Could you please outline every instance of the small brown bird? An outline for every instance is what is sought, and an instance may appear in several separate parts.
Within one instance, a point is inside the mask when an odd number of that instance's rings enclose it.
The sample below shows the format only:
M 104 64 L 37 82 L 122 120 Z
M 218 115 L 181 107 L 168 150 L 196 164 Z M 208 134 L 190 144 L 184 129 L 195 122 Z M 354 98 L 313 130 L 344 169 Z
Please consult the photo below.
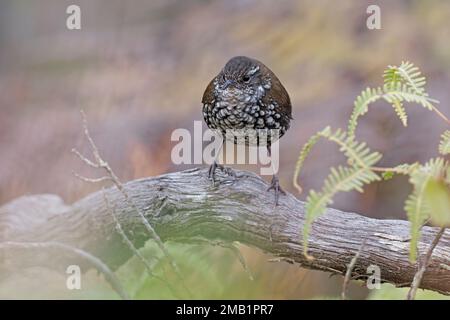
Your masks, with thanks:
M 232 139 L 236 143 L 244 143 L 248 145 L 266 145 L 269 155 L 271 155 L 271 143 L 276 141 L 289 129 L 291 117 L 291 103 L 288 93 L 279 80 L 271 70 L 258 60 L 243 56 L 238 56 L 230 59 L 216 77 L 210 82 L 205 91 L 202 99 L 203 107 L 203 116 L 208 127 L 222 136 L 223 141 Z M 279 184 L 279 179 L 274 171 L 271 185 L 267 190 L 275 190 L 275 201 L 278 205 L 279 193 L 284 193 Z M 235 175 L 231 169 L 218 164 L 215 160 L 209 170 L 209 176 L 214 182 L 216 167 L 230 175 Z M 237 137 L 242 134 L 246 137 L 243 141 Z M 261 137 L 266 140 L 264 143 Z

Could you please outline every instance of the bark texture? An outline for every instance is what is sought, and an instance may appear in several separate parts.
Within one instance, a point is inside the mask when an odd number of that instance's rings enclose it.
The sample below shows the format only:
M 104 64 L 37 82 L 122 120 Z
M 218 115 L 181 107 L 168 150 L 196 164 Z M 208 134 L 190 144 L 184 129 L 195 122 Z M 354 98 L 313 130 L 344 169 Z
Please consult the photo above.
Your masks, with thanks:
M 280 196 L 279 206 L 275 207 L 273 192 L 266 192 L 268 184 L 259 177 L 249 172 L 237 171 L 238 178 L 234 179 L 218 174 L 220 183 L 214 187 L 207 177 L 207 170 L 193 169 L 128 182 L 124 186 L 128 194 L 160 236 L 163 241 L 191 242 L 208 241 L 212 243 L 237 241 L 262 250 L 281 260 L 298 264 L 302 267 L 344 274 L 349 263 L 358 251 L 362 242 L 366 240 L 364 247 L 353 269 L 352 278 L 366 278 L 369 265 L 380 266 L 382 280 L 400 286 L 409 286 L 418 268 L 417 264 L 410 264 L 408 259 L 409 247 L 409 222 L 398 220 L 381 220 L 368 218 L 354 213 L 344 212 L 331 208 L 313 224 L 309 242 L 309 254 L 315 257 L 311 262 L 304 257 L 301 233 L 304 221 L 305 204 L 289 194 Z M 57 195 L 28 196 L 16 199 L 0 208 L 0 242 L 55 242 L 81 249 L 99 258 L 107 265 L 113 269 L 124 263 L 132 254 L 116 230 L 111 208 L 113 209 L 125 232 L 136 247 L 141 247 L 150 237 L 137 213 L 128 205 L 123 195 L 113 186 L 105 191 L 110 207 L 106 206 L 103 191 L 96 192 L 70 205 L 65 204 Z M 61 251 L 0 246 L 0 274 L 6 275 L 19 266 L 23 267 L 41 265 L 56 268 L 80 258 Z M 435 249 L 429 266 L 425 273 L 420 287 L 450 295 L 450 232 L 446 231 Z M 424 227 L 418 248 L 420 255 L 424 254 L 438 232 L 438 228 Z

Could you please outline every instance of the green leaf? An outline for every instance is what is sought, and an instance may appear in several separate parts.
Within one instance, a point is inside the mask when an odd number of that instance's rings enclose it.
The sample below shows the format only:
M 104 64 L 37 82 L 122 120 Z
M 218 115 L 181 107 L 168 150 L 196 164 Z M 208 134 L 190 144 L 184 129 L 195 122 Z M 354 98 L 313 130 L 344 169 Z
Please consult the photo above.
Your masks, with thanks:
M 294 173 L 293 178 L 293 184 L 294 186 L 298 191 L 300 193 L 302 192 L 302 188 L 298 182 L 298 178 L 300 174 L 303 164 L 306 159 L 312 148 L 318 141 L 322 136 L 327 134 L 331 130 L 330 127 L 326 127 L 326 128 L 312 136 L 310 138 L 307 143 L 303 146 L 297 161 L 296 164 Z
M 411 237 L 410 244 L 410 261 L 415 263 L 417 256 L 417 246 L 418 240 L 420 236 L 420 230 L 423 224 L 426 220 L 428 216 L 429 212 L 429 208 L 426 204 L 424 198 L 424 192 L 425 188 L 424 187 L 412 193 L 409 196 L 405 203 L 405 210 L 407 213 L 408 219 L 411 223 L 410 233 Z
M 416 261 L 417 255 L 417 245 L 420 234 L 420 229 L 431 213 L 430 204 L 426 196 L 426 189 L 428 184 L 431 179 L 436 178 L 442 175 L 447 164 L 443 159 L 439 158 L 435 159 L 432 159 L 423 166 L 415 167 L 417 168 L 410 173 L 410 182 L 413 186 L 413 191 L 409 196 L 405 203 L 405 210 L 407 213 L 408 219 L 411 223 L 411 227 L 410 231 L 411 235 L 410 248 L 410 261 L 412 262 Z
M 441 136 L 441 140 L 439 146 L 439 152 L 444 155 L 450 154 L 450 130 L 446 130 Z
M 337 129 L 334 133 L 330 130 L 326 132 L 323 132 L 320 134 L 329 140 L 334 142 L 340 146 L 340 150 L 348 159 L 349 164 L 361 167 L 368 167 L 372 166 L 380 160 L 382 156 L 379 152 L 371 152 L 367 146 L 365 142 L 359 142 L 355 141 L 352 137 L 348 136 L 346 132 L 341 130 L 342 129 Z
M 327 128 L 317 134 L 335 143 L 340 147 L 340 151 L 344 153 L 348 160 L 349 166 L 347 167 L 340 166 L 337 168 L 331 168 L 329 176 L 325 180 L 322 190 L 318 192 L 311 190 L 306 201 L 306 207 L 305 222 L 303 232 L 304 253 L 308 258 L 307 251 L 307 243 L 310 231 L 311 225 L 316 218 L 323 214 L 327 206 L 332 203 L 332 200 L 335 194 L 340 191 L 349 191 L 354 190 L 362 192 L 364 185 L 380 179 L 381 178 L 370 168 L 381 159 L 382 155 L 377 152 L 373 152 L 368 148 L 364 142 L 360 143 L 347 136 L 346 132 L 339 129 L 334 132 Z
M 372 171 L 367 167 L 344 167 L 340 166 L 337 168 L 331 168 L 331 172 L 325 181 L 321 192 L 317 192 L 312 189 L 306 201 L 306 220 L 304 225 L 303 234 L 304 252 L 305 256 L 308 256 L 307 252 L 308 244 L 307 246 L 311 226 L 314 220 L 320 216 L 325 210 L 328 205 L 332 203 L 332 199 L 335 194 L 340 191 L 348 191 L 355 190 L 363 193 L 363 185 L 367 184 L 380 179 L 378 175 Z
M 367 113 L 369 104 L 381 99 L 381 98 L 390 103 L 403 125 L 407 127 L 407 114 L 404 106 L 404 102 L 413 102 L 421 105 L 429 110 L 436 112 L 442 118 L 448 122 L 450 122 L 435 106 L 439 101 L 429 98 L 428 94 L 425 90 L 426 81 L 417 67 L 409 62 L 402 62 L 400 66 L 388 66 L 384 73 L 384 86 L 376 88 L 365 88 L 354 102 L 354 107 L 348 125 L 348 135 L 352 140 L 355 136 L 356 128 L 358 124 L 359 117 Z
M 417 94 L 414 90 L 410 88 L 406 85 L 398 82 L 396 86 L 391 86 L 385 85 L 382 90 L 384 93 L 382 96 L 386 101 L 392 104 L 396 101 L 404 102 L 403 101 L 409 102 L 413 102 L 421 105 L 429 110 L 435 110 L 433 103 L 440 103 L 437 100 L 429 98 L 427 94 Z
M 407 115 L 402 102 L 398 100 L 394 100 L 392 104 L 393 107 L 395 111 L 402 123 L 405 128 L 407 125 Z
M 426 201 L 430 208 L 430 218 L 432 223 L 437 226 L 446 227 L 450 226 L 450 188 L 443 180 L 439 179 L 431 179 L 427 184 L 425 191 L 425 195 Z
M 358 122 L 359 117 L 363 115 L 368 112 L 368 105 L 378 100 L 382 97 L 382 92 L 381 88 L 377 88 L 373 89 L 371 88 L 367 88 L 361 92 L 354 102 L 354 108 L 351 115 L 348 125 L 348 130 L 347 130 L 349 138 L 354 138 L 356 129 Z
M 393 178 L 394 174 L 394 172 L 392 171 L 386 171 L 388 172 L 383 172 L 382 175 L 383 180 L 389 180 Z
M 382 87 L 372 88 L 366 88 L 355 100 L 353 110 L 348 123 L 347 132 L 340 130 L 333 132 L 328 127 L 311 138 L 303 148 L 298 159 L 294 176 L 294 186 L 299 187 L 296 180 L 307 155 L 321 136 L 340 145 L 340 150 L 347 157 L 348 167 L 332 168 L 320 192 L 311 191 L 307 198 L 306 209 L 306 220 L 303 232 L 305 256 L 307 252 L 307 242 L 312 222 L 323 213 L 337 192 L 354 190 L 361 191 L 364 184 L 380 179 L 372 167 L 381 159 L 381 154 L 377 152 L 371 152 L 364 142 L 360 143 L 355 141 L 355 134 L 359 118 L 368 112 L 369 105 L 377 100 L 382 99 L 391 104 L 395 112 L 404 126 L 408 125 L 408 118 L 404 104 L 414 102 L 434 112 L 450 124 L 449 119 L 434 106 L 438 101 L 430 98 L 425 89 L 426 81 L 417 67 L 409 62 L 402 62 L 400 66 L 389 66 L 384 73 L 384 83 Z M 435 159 L 422 166 L 416 163 L 412 164 L 403 164 L 393 168 L 389 168 L 382 174 L 385 180 L 390 179 L 395 174 L 404 174 L 410 176 L 410 181 L 413 185 L 413 191 L 405 202 L 405 209 L 411 224 L 411 245 L 410 258 L 413 262 L 416 258 L 416 249 L 421 227 L 431 213 L 425 190 L 428 183 L 432 177 L 436 177 L 438 172 L 445 178 L 445 182 L 450 185 L 450 168 L 447 175 L 441 174 L 444 168 L 448 168 L 447 163 L 440 159 Z M 446 154 L 450 153 L 450 131 L 444 134 L 439 148 L 441 153 Z
M 426 81 L 425 77 L 421 75 L 421 73 L 418 68 L 408 61 L 404 62 L 403 61 L 399 67 L 395 66 L 388 66 L 388 69 L 384 73 L 384 81 L 385 85 L 396 87 L 400 83 L 405 84 L 409 88 L 415 93 L 419 95 L 425 94 L 425 88 Z
M 419 167 L 420 167 L 420 163 L 414 163 L 412 164 L 401 164 L 396 166 L 392 168 L 388 168 L 387 167 L 388 171 L 382 173 L 382 178 L 385 180 L 390 180 L 395 174 L 410 175 L 413 171 Z
M 450 186 L 450 166 L 447 166 L 445 170 L 445 177 L 444 179 L 446 184 Z

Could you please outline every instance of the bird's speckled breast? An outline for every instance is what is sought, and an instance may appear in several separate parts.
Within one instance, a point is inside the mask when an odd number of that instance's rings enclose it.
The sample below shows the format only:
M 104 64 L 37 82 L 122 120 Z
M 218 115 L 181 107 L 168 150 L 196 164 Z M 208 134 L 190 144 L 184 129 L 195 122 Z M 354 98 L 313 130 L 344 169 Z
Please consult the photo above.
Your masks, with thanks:
M 248 133 L 254 129 L 279 129 L 278 136 L 281 137 L 288 128 L 281 126 L 281 119 L 282 115 L 277 111 L 277 106 L 276 102 L 269 99 L 270 103 L 266 106 L 261 99 L 265 96 L 266 90 L 270 89 L 270 84 L 265 89 L 262 85 L 255 91 L 242 93 L 234 90 L 221 90 L 216 87 L 216 92 L 221 93 L 210 103 L 203 105 L 203 116 L 209 128 L 218 131 L 228 139 L 232 139 L 236 134 L 233 130 L 245 129 Z M 257 143 L 249 141 L 252 144 Z

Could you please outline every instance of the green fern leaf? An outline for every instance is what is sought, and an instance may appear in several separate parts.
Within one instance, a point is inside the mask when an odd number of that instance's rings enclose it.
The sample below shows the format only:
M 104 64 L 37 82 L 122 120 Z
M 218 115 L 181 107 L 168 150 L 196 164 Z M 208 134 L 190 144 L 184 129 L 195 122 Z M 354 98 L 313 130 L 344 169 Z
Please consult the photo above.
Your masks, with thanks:
M 439 101 L 428 97 L 428 94 L 425 93 L 419 94 L 415 92 L 415 89 L 409 87 L 405 84 L 399 82 L 395 85 L 384 84 L 383 89 L 384 93 L 382 97 L 383 99 L 392 104 L 397 114 L 404 125 L 405 125 L 407 119 L 405 110 L 403 107 L 398 105 L 401 104 L 405 101 L 406 102 L 413 102 L 418 104 L 435 113 L 447 122 L 450 123 L 450 120 L 443 114 L 439 110 L 434 104 L 438 104 Z
M 435 110 L 433 103 L 439 103 L 439 101 L 429 98 L 427 94 L 418 94 L 412 89 L 406 85 L 398 82 L 396 86 L 388 85 L 383 85 L 383 91 L 384 93 L 382 97 L 388 102 L 392 104 L 395 100 L 402 102 L 404 101 L 409 102 L 413 102 L 421 105 L 429 110 Z
M 394 172 L 392 171 L 388 171 L 384 172 L 381 174 L 383 179 L 384 180 L 386 181 L 392 179 L 394 175 Z
M 388 66 L 383 75 L 384 81 L 384 85 L 380 88 L 373 89 L 369 88 L 365 89 L 357 98 L 354 103 L 354 107 L 348 125 L 348 136 L 353 139 L 355 135 L 356 128 L 358 123 L 359 117 L 367 113 L 369 104 L 374 102 L 382 98 L 386 101 L 391 104 L 403 125 L 407 127 L 407 115 L 403 103 L 408 102 L 418 103 L 429 110 L 436 112 L 439 116 L 450 124 L 450 120 L 437 109 L 434 105 L 440 102 L 430 98 L 425 90 L 426 79 L 422 75 L 418 68 L 409 62 L 402 62 L 400 66 Z
M 401 164 L 387 170 L 389 170 L 390 171 L 383 172 L 382 176 L 384 180 L 388 180 L 392 178 L 395 174 L 410 175 L 413 171 L 419 167 L 420 167 L 420 163 L 415 163 L 411 164 Z
M 304 162 L 312 147 L 316 144 L 320 137 L 323 137 L 339 145 L 340 149 L 348 159 L 349 166 L 356 166 L 368 168 L 376 163 L 381 159 L 382 155 L 377 152 L 371 152 L 370 150 L 364 142 L 359 143 L 348 136 L 346 132 L 340 129 L 333 132 L 330 127 L 327 127 L 311 137 L 307 143 L 303 146 L 296 164 L 293 180 L 293 184 L 300 192 L 301 188 L 297 181 L 299 175 Z
M 348 136 L 346 132 L 338 128 L 334 133 L 330 131 L 326 132 L 322 132 L 321 135 L 325 137 L 329 140 L 334 142 L 340 146 L 340 151 L 343 152 L 348 159 L 349 165 L 353 165 L 361 167 L 368 167 L 372 166 L 380 160 L 382 156 L 379 152 L 371 152 L 367 146 L 365 142 L 358 142 L 349 136 Z
M 425 193 L 428 183 L 431 179 L 436 178 L 442 175 L 444 169 L 447 165 L 443 159 L 439 158 L 435 159 L 432 159 L 423 166 L 416 167 L 416 168 L 410 175 L 410 182 L 413 186 L 413 191 L 405 202 L 405 210 L 411 225 L 410 231 L 411 235 L 410 248 L 410 261 L 412 262 L 416 261 L 417 255 L 417 245 L 420 234 L 420 230 L 423 224 L 430 215 L 430 207 L 426 200 Z
M 446 155 L 450 153 L 450 130 L 446 130 L 441 136 L 441 140 L 439 146 L 439 152 L 444 155 Z
M 421 73 L 418 68 L 411 63 L 407 61 L 401 63 L 400 67 L 394 66 L 388 66 L 388 68 L 384 74 L 384 83 L 389 86 L 396 86 L 400 83 L 404 84 L 416 94 L 419 95 L 425 95 L 425 88 L 426 81 L 425 77 L 421 75 Z
M 444 181 L 450 188 L 450 166 L 447 166 L 446 170 L 445 171 L 445 176 Z
M 293 178 L 293 184 L 294 186 L 298 191 L 300 193 L 302 192 L 302 188 L 298 182 L 298 178 L 300 174 L 303 164 L 306 159 L 312 148 L 318 141 L 323 135 L 327 135 L 330 130 L 331 130 L 330 127 L 327 127 L 311 137 L 310 138 L 307 143 L 303 146 L 297 161 L 296 164 L 294 173 Z
M 328 128 L 317 134 L 339 145 L 340 151 L 344 153 L 348 159 L 349 167 L 345 167 L 331 168 L 330 174 L 325 181 L 321 192 L 311 191 L 306 200 L 306 205 L 305 222 L 303 232 L 304 253 L 308 258 L 307 251 L 307 243 L 310 231 L 311 225 L 315 219 L 323 213 L 328 205 L 332 203 L 332 199 L 337 192 L 355 190 L 361 192 L 363 191 L 363 186 L 374 181 L 380 180 L 380 177 L 370 168 L 381 159 L 382 155 L 377 152 L 373 152 L 368 148 L 364 142 L 360 143 L 347 136 L 346 132 L 339 129 L 333 132 Z
M 308 240 L 312 223 L 326 210 L 326 207 L 332 203 L 334 195 L 338 192 L 355 190 L 363 193 L 363 186 L 372 182 L 380 179 L 378 175 L 373 172 L 370 168 L 364 167 L 344 167 L 340 166 L 337 168 L 331 168 L 331 172 L 325 181 L 321 192 L 317 192 L 312 189 L 306 201 L 306 207 L 305 222 L 303 232 L 304 255 L 308 257 L 307 251 L 308 247 Z
M 354 103 L 354 108 L 349 121 L 348 126 L 348 135 L 350 138 L 354 138 L 357 125 L 359 117 L 367 113 L 368 109 L 368 105 L 376 101 L 382 97 L 382 92 L 381 88 L 377 88 L 373 89 L 371 88 L 367 88 L 360 93 L 360 94 L 356 99 Z
M 410 252 L 409 257 L 411 262 L 415 262 L 417 257 L 417 246 L 418 240 L 420 236 L 420 229 L 427 218 L 429 213 L 429 207 L 425 203 L 423 193 L 424 195 L 426 183 L 423 187 L 412 192 L 409 196 L 405 203 L 405 210 L 407 213 L 408 219 L 411 223 L 410 232 L 411 237 L 410 244 Z
M 426 187 L 425 194 L 426 201 L 429 206 L 430 212 L 430 221 L 435 225 L 442 227 L 450 227 L 450 188 L 443 179 L 431 179 L 428 183 Z
M 393 101 L 392 105 L 395 111 L 402 123 L 406 128 L 407 124 L 407 115 L 402 102 L 397 100 Z
M 383 76 L 384 80 L 384 84 L 388 86 L 396 86 L 399 81 L 400 83 L 400 77 L 398 74 L 397 68 L 392 66 L 388 66 L 388 67 L 384 72 Z

